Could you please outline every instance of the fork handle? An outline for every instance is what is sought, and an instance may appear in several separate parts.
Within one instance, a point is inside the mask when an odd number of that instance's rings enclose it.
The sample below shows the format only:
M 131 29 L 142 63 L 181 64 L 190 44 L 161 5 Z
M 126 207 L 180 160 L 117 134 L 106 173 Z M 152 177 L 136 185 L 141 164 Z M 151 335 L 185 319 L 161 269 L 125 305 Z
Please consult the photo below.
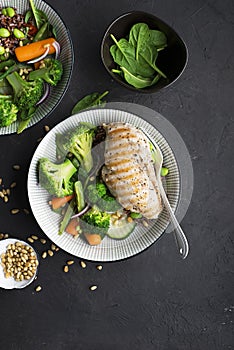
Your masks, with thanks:
M 165 193 L 163 186 L 160 190 L 162 197 L 163 201 L 170 216 L 172 224 L 173 224 L 174 228 L 174 234 L 179 251 L 180 255 L 184 260 L 187 256 L 189 252 L 189 245 L 186 237 L 171 207 L 167 197 Z

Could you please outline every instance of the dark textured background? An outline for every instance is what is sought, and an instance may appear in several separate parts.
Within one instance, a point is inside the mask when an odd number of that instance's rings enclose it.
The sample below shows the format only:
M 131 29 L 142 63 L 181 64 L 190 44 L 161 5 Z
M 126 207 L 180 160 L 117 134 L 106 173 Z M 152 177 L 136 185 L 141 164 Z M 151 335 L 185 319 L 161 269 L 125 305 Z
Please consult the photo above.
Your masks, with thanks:
M 24 239 L 34 233 L 43 236 L 33 216 L 20 213 L 12 217 L 10 208 L 28 208 L 26 180 L 29 163 L 37 144 L 37 139 L 45 134 L 44 125 L 52 127 L 68 116 L 76 100 L 91 92 L 110 90 L 109 100 L 141 103 L 158 111 L 173 123 L 182 136 L 190 152 L 194 167 L 195 183 L 193 199 L 187 214 L 182 223 L 190 242 L 191 251 L 187 259 L 183 262 L 178 255 L 172 234 L 164 235 L 162 239 L 143 253 L 125 261 L 104 264 L 102 272 L 95 270 L 96 263 L 88 263 L 86 269 L 81 269 L 77 262 L 68 274 L 63 273 L 62 268 L 69 255 L 61 251 L 54 257 L 42 262 L 38 281 L 24 290 L 0 291 L 0 350 L 48 349 L 65 350 L 130 350 L 226 350 L 234 348 L 233 329 L 234 300 L 233 295 L 233 204 L 234 97 L 233 92 L 234 68 L 234 2 L 230 0 L 154 0 L 123 0 L 113 1 L 49 0 L 50 4 L 61 14 L 71 33 L 75 52 L 75 66 L 70 86 L 63 100 L 51 116 L 26 131 L 21 135 L 0 136 L 0 175 L 7 187 L 14 180 L 18 185 L 8 204 L 0 203 L 0 232 L 8 232 L 13 236 Z M 105 29 L 114 18 L 130 10 L 142 10 L 153 13 L 173 26 L 186 42 L 189 50 L 189 63 L 184 73 L 177 83 L 159 93 L 147 95 L 127 91 L 112 81 L 102 65 L 100 57 L 100 43 Z M 37 294 L 33 291 L 36 284 L 43 285 L 43 291 Z M 12 169 L 12 164 L 21 164 L 21 170 L 17 172 Z M 94 292 L 88 291 L 91 284 L 97 284 L 99 288 Z

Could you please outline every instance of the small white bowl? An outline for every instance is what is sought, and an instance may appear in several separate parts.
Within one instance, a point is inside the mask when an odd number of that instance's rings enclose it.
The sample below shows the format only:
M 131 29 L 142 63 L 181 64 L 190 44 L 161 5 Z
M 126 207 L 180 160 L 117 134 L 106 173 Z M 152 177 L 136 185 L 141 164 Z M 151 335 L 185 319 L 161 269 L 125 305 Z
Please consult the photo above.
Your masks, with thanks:
M 38 269 L 39 264 L 34 274 L 29 280 L 17 281 L 12 277 L 6 278 L 4 274 L 3 268 L 1 264 L 1 256 L 0 259 L 0 288 L 9 289 L 20 289 L 24 288 L 33 282 L 36 277 Z M 17 242 L 19 242 L 32 248 L 37 258 L 38 262 L 39 262 L 37 254 L 32 246 L 25 242 L 20 240 L 14 239 L 5 239 L 1 241 L 0 242 L 0 255 L 6 252 L 7 248 L 9 244 L 14 244 Z

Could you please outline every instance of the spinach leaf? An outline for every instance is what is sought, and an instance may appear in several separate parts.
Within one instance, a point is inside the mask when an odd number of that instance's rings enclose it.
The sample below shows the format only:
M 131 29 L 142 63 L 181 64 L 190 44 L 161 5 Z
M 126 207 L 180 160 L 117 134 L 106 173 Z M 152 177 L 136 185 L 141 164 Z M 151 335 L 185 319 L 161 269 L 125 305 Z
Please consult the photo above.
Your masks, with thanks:
M 150 30 L 150 35 L 149 40 L 150 44 L 156 46 L 158 50 L 159 49 L 161 50 L 167 46 L 167 39 L 166 35 L 162 32 L 157 30 Z
M 115 63 L 119 66 L 124 67 L 130 72 L 135 75 L 141 75 L 144 77 L 152 77 L 153 74 L 154 76 L 155 70 L 154 66 L 151 67 L 145 59 L 140 56 L 139 56 L 137 61 L 135 57 L 136 55 L 136 49 L 125 39 L 120 39 L 118 42 L 112 34 L 112 38 L 116 44 L 111 46 L 110 51 Z
M 124 67 L 120 67 L 123 72 L 124 78 L 129 84 L 137 88 L 144 88 L 150 86 L 151 86 L 153 80 L 150 78 L 143 77 L 139 75 L 135 75 L 130 72 Z
M 36 8 L 33 0 L 29 0 L 30 5 L 31 9 L 35 22 L 37 29 L 41 29 L 39 28 L 46 22 L 48 22 L 48 19 L 45 13 L 42 11 Z
M 105 101 L 101 100 L 109 93 L 109 91 L 105 91 L 105 92 L 101 94 L 99 93 L 93 93 L 84 97 L 76 103 L 76 104 L 73 108 L 71 113 L 72 115 L 77 113 L 81 111 L 92 107 L 99 106 L 103 106 L 105 105 Z
M 135 48 L 125 39 L 124 38 L 117 41 L 115 37 L 111 34 L 111 37 L 115 43 L 115 45 L 110 46 L 110 52 L 115 62 L 116 63 L 120 66 L 124 66 L 125 67 L 132 72 L 135 72 L 136 68 L 135 52 Z
M 156 47 L 157 46 L 147 45 L 140 52 L 140 57 L 142 57 L 147 63 L 147 64 L 151 67 L 162 76 L 162 77 L 167 78 L 165 74 L 156 66 L 156 60 L 158 56 L 158 51 Z
M 136 59 L 137 61 L 139 57 L 139 53 L 142 47 L 144 47 L 147 42 L 149 41 L 150 35 L 150 31 L 148 25 L 144 23 L 138 23 L 134 25 L 133 26 L 130 31 L 129 36 L 129 43 L 133 45 L 132 46 L 136 48 Z

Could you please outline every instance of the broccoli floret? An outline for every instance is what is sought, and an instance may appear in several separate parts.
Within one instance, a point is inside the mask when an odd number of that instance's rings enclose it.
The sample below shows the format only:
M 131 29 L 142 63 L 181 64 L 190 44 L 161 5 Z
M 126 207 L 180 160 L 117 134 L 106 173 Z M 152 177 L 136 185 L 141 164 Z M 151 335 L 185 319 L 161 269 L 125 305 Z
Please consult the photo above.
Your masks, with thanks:
M 39 161 L 39 181 L 40 185 L 48 191 L 52 195 L 59 197 L 63 197 L 67 195 L 71 195 L 74 192 L 73 183 L 71 180 L 71 178 L 77 170 L 69 159 L 66 159 L 63 163 L 57 164 L 53 163 L 47 158 L 41 158 Z
M 17 120 L 17 116 L 18 110 L 17 106 L 13 103 L 11 96 L 0 95 L 0 127 L 5 127 L 10 125 Z
M 87 199 L 89 203 L 93 204 L 97 204 L 97 205 L 102 211 L 109 212 L 115 212 L 121 208 L 121 206 L 116 200 L 109 192 L 105 184 L 101 182 L 97 182 L 96 184 L 91 184 L 87 187 L 86 194 Z
M 53 86 L 57 85 L 58 83 L 61 79 L 63 72 L 63 68 L 62 64 L 59 60 L 52 58 L 47 58 L 43 60 L 43 67 L 33 71 L 29 73 L 29 80 L 43 79 L 44 81 Z
M 86 232 L 94 234 L 94 233 L 98 234 L 103 238 L 108 230 L 110 226 L 110 222 L 111 218 L 110 214 L 100 211 L 100 210 L 97 206 L 93 206 L 90 210 L 83 215 L 80 221 L 81 228 L 83 232 Z
M 25 120 L 32 116 L 32 113 L 26 113 L 33 108 L 35 108 L 36 103 L 39 101 L 42 96 L 44 91 L 43 82 L 40 78 L 34 81 L 29 82 L 22 78 L 17 72 L 13 72 L 6 77 L 7 80 L 13 89 L 13 101 L 17 106 L 19 110 L 20 114 L 20 119 Z M 22 114 L 22 119 L 21 117 Z
M 101 210 L 108 212 L 115 212 L 122 208 L 122 207 L 113 196 L 107 194 L 103 196 L 97 203 Z
M 95 127 L 90 125 L 86 123 L 79 123 L 79 126 L 67 133 L 63 140 L 59 137 L 56 137 L 56 146 L 59 151 L 60 157 L 65 156 L 70 152 L 76 158 L 87 173 L 90 171 L 93 165 L 93 161 L 91 151 L 94 134 Z
M 105 184 L 98 182 L 96 183 L 94 183 L 87 186 L 86 194 L 88 202 L 89 202 L 92 204 L 93 204 L 97 203 L 100 199 L 102 197 L 106 194 L 107 190 Z

